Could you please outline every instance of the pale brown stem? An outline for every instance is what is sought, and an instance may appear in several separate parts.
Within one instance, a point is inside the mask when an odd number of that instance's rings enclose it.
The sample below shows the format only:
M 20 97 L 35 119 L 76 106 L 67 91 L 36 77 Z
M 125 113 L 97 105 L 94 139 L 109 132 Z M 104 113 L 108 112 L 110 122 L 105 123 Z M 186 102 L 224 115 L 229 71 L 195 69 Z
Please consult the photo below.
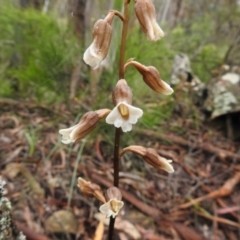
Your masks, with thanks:
M 119 71 L 119 79 L 124 79 L 124 72 L 125 74 L 124 67 L 124 62 L 125 56 L 126 44 L 127 34 L 129 18 L 128 9 L 128 5 L 130 1 L 129 0 L 125 0 L 124 3 L 124 18 L 122 30 L 122 36 L 121 41 L 120 54 Z
M 132 145 L 130 146 L 129 146 L 123 149 L 122 150 L 119 154 L 119 157 L 121 157 L 128 151 L 132 152 L 138 155 L 143 156 L 146 154 L 146 148 L 142 147 L 143 146 Z
M 111 10 L 109 11 L 114 13 L 114 15 L 118 16 L 124 23 L 125 18 L 124 17 L 119 11 L 115 10 Z
M 146 72 L 148 68 L 142 64 L 136 61 L 135 62 L 133 58 L 129 59 L 125 64 L 124 67 L 124 71 L 126 71 L 127 67 L 131 65 L 132 65 L 137 69 L 142 69 L 144 71 L 145 70 Z
M 126 71 L 127 67 L 131 65 L 133 61 L 133 58 L 130 59 L 125 63 L 124 68 L 124 73 Z
M 234 227 L 238 229 L 240 228 L 240 224 L 224 218 L 214 216 L 200 212 L 197 212 L 197 214 L 201 216 L 210 220 L 214 221 L 214 220 L 220 223 L 228 225 L 232 227 Z

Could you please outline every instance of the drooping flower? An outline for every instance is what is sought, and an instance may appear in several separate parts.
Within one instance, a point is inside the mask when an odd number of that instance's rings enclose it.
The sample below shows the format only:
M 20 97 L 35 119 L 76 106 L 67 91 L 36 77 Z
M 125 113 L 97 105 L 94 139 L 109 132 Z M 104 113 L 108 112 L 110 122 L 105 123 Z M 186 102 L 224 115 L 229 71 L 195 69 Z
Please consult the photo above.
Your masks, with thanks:
M 62 140 L 61 141 L 65 144 L 73 143 L 74 142 L 83 138 L 95 128 L 100 120 L 107 115 L 110 111 L 109 109 L 102 109 L 100 110 L 87 112 L 87 113 L 83 115 L 78 124 L 66 129 L 63 129 L 59 130 L 59 132 L 62 136 Z
M 83 59 L 85 63 L 94 68 L 98 68 L 101 62 L 104 60 L 108 53 L 112 36 L 112 25 L 111 27 L 112 20 L 114 16 L 114 12 L 110 11 L 108 15 L 104 19 L 100 19 L 96 22 L 94 26 L 92 36 L 93 34 L 93 41 L 91 45 L 87 48 L 83 56 Z
M 95 197 L 104 204 L 106 202 L 105 198 L 102 193 L 100 186 L 96 184 L 89 181 L 84 180 L 83 178 L 79 177 L 78 180 L 78 185 L 77 185 L 81 191 L 83 193 L 87 195 L 91 195 Z
M 120 153 L 120 157 L 121 156 L 128 151 L 130 151 L 142 157 L 145 162 L 158 169 L 161 169 L 166 171 L 169 173 L 175 172 L 171 164 L 172 160 L 169 160 L 164 158 L 160 156 L 159 155 L 155 149 L 151 148 L 147 148 L 140 146 L 133 145 L 123 149 Z
M 158 24 L 156 20 L 156 13 L 155 8 L 151 0 L 135 0 L 135 12 L 142 29 L 147 36 L 148 40 L 152 41 L 156 41 L 165 36 L 163 31 Z
M 114 108 L 109 114 L 106 118 L 106 122 L 109 124 L 113 124 L 116 128 L 122 128 L 123 132 L 127 132 L 132 130 L 132 125 L 136 123 L 141 116 L 143 115 L 143 111 L 139 108 L 137 108 L 131 105 L 132 101 L 132 93 L 130 87 L 129 87 L 124 79 L 120 79 L 117 84 L 112 94 L 113 102 L 115 106 Z
M 133 65 L 138 71 L 142 76 L 144 81 L 150 88 L 156 92 L 166 95 L 169 95 L 173 93 L 173 89 L 170 87 L 171 86 L 161 79 L 159 72 L 155 67 L 151 66 L 146 66 L 136 61 L 133 61 L 133 59 L 130 59 L 125 65 L 125 70 L 129 65 Z

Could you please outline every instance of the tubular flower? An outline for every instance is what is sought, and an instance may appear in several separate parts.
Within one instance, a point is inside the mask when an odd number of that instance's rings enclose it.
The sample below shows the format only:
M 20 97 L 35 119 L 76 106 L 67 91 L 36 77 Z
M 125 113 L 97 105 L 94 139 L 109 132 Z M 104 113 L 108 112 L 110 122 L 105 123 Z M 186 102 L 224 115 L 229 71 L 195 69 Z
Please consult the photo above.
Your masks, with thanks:
M 164 158 L 160 156 L 159 155 L 155 149 L 151 148 L 146 148 L 141 146 L 137 146 L 133 145 L 125 148 L 121 151 L 120 156 L 122 156 L 125 152 L 130 151 L 142 157 L 144 161 L 156 168 L 164 170 L 170 173 L 174 172 L 174 170 L 171 164 L 172 160 L 169 160 Z
M 142 64 L 136 61 L 134 61 L 131 59 L 125 64 L 125 68 L 126 68 L 130 65 L 133 65 L 138 71 L 142 76 L 144 81 L 150 88 L 156 92 L 166 95 L 169 95 L 173 93 L 173 89 L 167 83 L 161 79 L 159 72 L 155 67 L 151 66 L 145 66 Z
M 136 124 L 137 120 L 143 115 L 143 111 L 139 108 L 134 107 L 131 105 L 132 101 L 132 93 L 130 87 L 129 87 L 124 79 L 120 79 L 122 80 L 119 80 L 113 92 L 112 96 L 115 107 L 109 114 L 106 119 L 107 124 L 112 124 L 117 128 L 122 128 L 123 132 L 126 132 L 131 131 L 133 123 L 134 124 Z
M 102 193 L 100 186 L 94 183 L 92 183 L 83 179 L 84 178 L 79 177 L 78 180 L 78 185 L 77 185 L 82 192 L 87 195 L 91 195 L 95 197 L 100 201 L 104 203 L 106 202 L 105 199 L 105 198 Z
M 74 142 L 83 138 L 95 128 L 100 120 L 107 115 L 110 111 L 109 109 L 100 109 L 102 110 L 94 111 L 90 111 L 83 115 L 78 124 L 66 129 L 63 129 L 59 130 L 59 132 L 62 136 L 62 140 L 61 140 L 64 144 L 68 144 Z
M 112 36 L 112 28 L 111 23 L 114 16 L 114 12 L 109 12 L 109 14 L 104 18 L 106 19 L 101 19 L 96 22 L 93 29 L 93 40 L 92 44 L 88 47 L 83 56 L 83 58 L 84 62 L 94 68 L 98 68 L 102 60 L 103 61 L 104 60 L 108 53 Z
M 151 0 L 135 0 L 135 12 L 142 29 L 147 36 L 148 40 L 152 41 L 156 41 L 165 36 L 163 31 L 158 24 L 156 20 L 156 13 L 155 8 Z
M 114 219 L 118 213 L 123 206 L 125 204 L 120 200 L 122 199 L 122 195 L 120 191 L 117 187 L 111 187 L 107 190 L 106 194 L 106 198 L 107 202 L 102 205 L 101 205 L 99 209 L 101 213 L 106 214 L 107 219 L 108 218 L 112 216 Z

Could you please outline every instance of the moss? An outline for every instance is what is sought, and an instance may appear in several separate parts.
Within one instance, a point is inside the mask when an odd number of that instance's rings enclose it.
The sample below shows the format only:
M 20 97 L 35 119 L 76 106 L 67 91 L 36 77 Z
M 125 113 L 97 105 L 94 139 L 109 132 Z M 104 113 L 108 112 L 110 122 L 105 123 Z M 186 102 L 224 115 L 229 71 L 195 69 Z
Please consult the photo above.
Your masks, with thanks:
M 25 240 L 26 238 L 22 233 L 18 231 L 12 219 L 11 210 L 11 202 L 5 197 L 4 196 L 4 187 L 5 183 L 4 181 L 0 179 L 0 240 Z

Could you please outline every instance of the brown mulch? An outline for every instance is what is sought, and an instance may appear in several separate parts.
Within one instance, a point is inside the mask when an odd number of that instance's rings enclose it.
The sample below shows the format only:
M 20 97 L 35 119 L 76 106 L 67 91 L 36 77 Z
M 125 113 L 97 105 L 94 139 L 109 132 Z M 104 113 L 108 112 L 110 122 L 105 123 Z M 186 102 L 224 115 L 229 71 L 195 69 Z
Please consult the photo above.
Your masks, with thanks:
M 128 224 L 133 224 L 134 230 L 142 237 L 138 239 L 153 240 L 201 240 L 205 239 L 224 240 L 235 240 L 240 239 L 240 162 L 239 145 L 235 142 L 228 140 L 218 132 L 207 131 L 205 125 L 198 131 L 186 127 L 186 133 L 180 135 L 173 132 L 158 133 L 157 131 L 137 129 L 137 125 L 133 130 L 135 134 L 136 143 L 157 149 L 160 155 L 173 161 L 175 172 L 170 174 L 154 169 L 135 156 L 130 154 L 121 159 L 120 186 L 125 204 L 118 218 L 122 226 L 116 232 L 118 239 L 134 239 L 127 229 Z M 59 128 L 67 127 L 75 116 L 68 111 L 66 106 L 61 105 L 51 108 L 26 102 L 7 101 L 0 101 L 0 175 L 6 182 L 6 195 L 12 203 L 12 212 L 14 220 L 19 229 L 30 239 L 44 240 L 49 239 L 94 239 L 97 227 L 100 229 L 99 221 L 96 215 L 100 204 L 97 200 L 83 196 L 75 185 L 71 196 L 70 186 L 75 164 L 79 157 L 80 161 L 76 174 L 99 185 L 105 190 L 112 185 L 113 178 L 112 163 L 112 143 L 106 142 L 103 134 L 96 137 L 92 135 L 86 141 L 81 157 L 78 152 L 83 142 L 78 142 L 70 146 L 61 143 L 58 132 Z M 107 229 L 105 225 L 104 240 L 107 235 Z M 162 128 L 169 127 L 170 123 Z

